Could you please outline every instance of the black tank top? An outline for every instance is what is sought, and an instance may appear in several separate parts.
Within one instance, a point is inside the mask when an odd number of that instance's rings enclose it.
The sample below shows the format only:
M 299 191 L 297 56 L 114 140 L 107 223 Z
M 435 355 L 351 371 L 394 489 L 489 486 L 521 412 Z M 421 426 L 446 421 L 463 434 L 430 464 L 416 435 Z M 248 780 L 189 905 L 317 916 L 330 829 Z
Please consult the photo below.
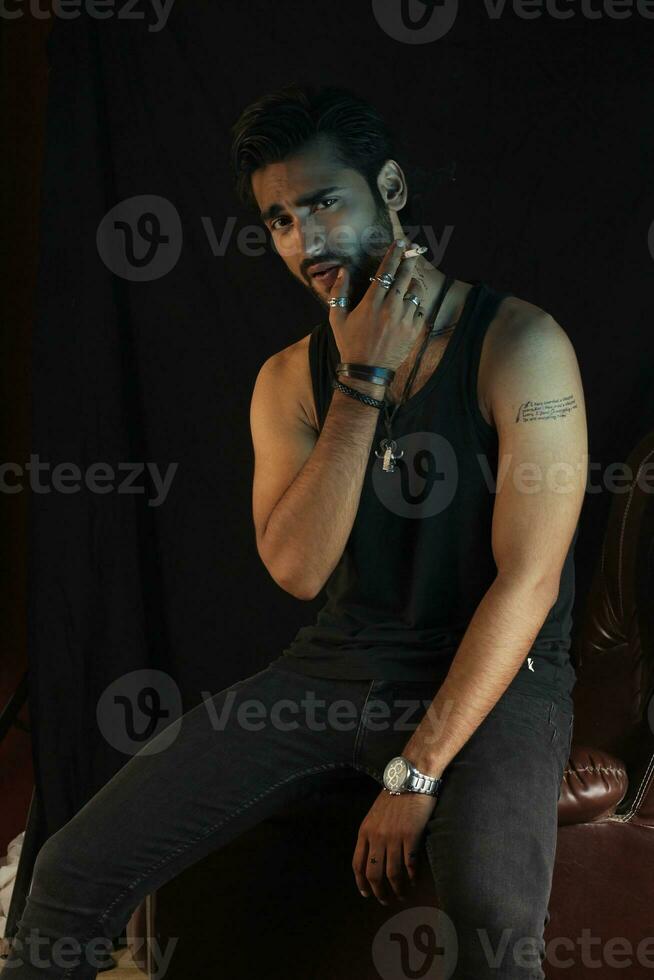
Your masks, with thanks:
M 325 585 L 327 599 L 313 624 L 302 627 L 277 662 L 307 675 L 340 678 L 404 680 L 443 680 L 473 613 L 498 572 L 491 550 L 491 527 L 498 454 L 497 432 L 481 414 L 477 396 L 477 376 L 483 337 L 502 299 L 508 295 L 474 280 L 460 318 L 434 372 L 395 414 L 391 433 L 403 455 L 395 464 L 395 472 L 384 472 L 375 451 L 386 434 L 380 412 L 363 483 L 357 515 L 341 558 Z M 569 657 L 574 591 L 574 548 L 579 530 L 577 526 L 562 572 L 558 597 L 510 687 L 568 702 L 577 677 Z M 340 356 L 328 318 L 317 325 L 310 334 L 309 359 L 318 423 L 322 430 L 333 392 L 331 381 Z

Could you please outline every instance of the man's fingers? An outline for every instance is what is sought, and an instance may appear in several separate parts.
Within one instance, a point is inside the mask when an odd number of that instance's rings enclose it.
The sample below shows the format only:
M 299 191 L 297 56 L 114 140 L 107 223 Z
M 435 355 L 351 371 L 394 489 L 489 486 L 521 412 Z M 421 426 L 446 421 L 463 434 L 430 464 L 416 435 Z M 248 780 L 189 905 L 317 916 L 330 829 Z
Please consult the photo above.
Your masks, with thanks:
M 370 890 L 366 876 L 367 852 L 368 850 L 366 838 L 360 834 L 357 843 L 352 863 L 352 867 L 358 889 L 364 897 L 369 897 Z
M 417 296 L 421 304 L 423 303 L 425 290 L 422 282 L 415 278 L 411 278 L 405 287 L 400 286 L 400 295 L 396 297 L 403 306 L 405 315 L 410 318 L 414 318 L 419 308 L 415 304 L 414 302 L 404 298 L 405 294 L 409 293 Z M 422 314 L 424 317 L 424 308 Z
M 358 840 L 353 859 L 352 866 L 359 891 L 367 898 L 372 893 L 384 905 L 388 905 L 387 885 L 385 874 L 385 846 L 381 844 L 376 845 L 364 835 L 360 835 Z
M 413 279 L 413 274 L 419 257 L 416 256 L 412 258 L 403 260 L 399 269 L 396 275 L 389 294 L 389 300 L 392 306 L 397 306 L 401 307 L 404 302 L 403 296 L 407 291 L 411 291 L 421 295 L 422 290 L 413 288 L 409 289 Z M 419 281 L 415 279 L 414 284 L 419 286 Z
M 352 863 L 352 867 L 359 892 L 366 897 L 370 897 L 371 892 L 383 905 L 388 905 L 390 899 L 394 896 L 401 901 L 407 901 L 407 885 L 416 886 L 421 842 L 421 837 L 415 835 L 398 840 L 388 837 L 384 840 L 370 839 L 365 832 L 359 834 Z
M 375 896 L 381 904 L 387 905 L 389 900 L 388 889 L 388 884 L 386 877 L 385 858 L 386 860 L 385 846 L 381 843 L 376 845 L 372 842 L 369 842 L 368 853 L 368 857 L 366 869 L 366 877 L 370 888 Z
M 386 864 L 385 869 L 386 879 L 390 888 L 398 900 L 404 901 L 407 879 L 403 849 L 401 842 L 397 842 L 399 843 L 386 851 Z
M 349 297 L 350 276 L 349 271 L 345 266 L 341 266 L 330 292 L 330 298 Z M 332 326 L 336 326 L 345 322 L 349 313 L 351 310 L 349 306 L 345 307 L 339 306 L 330 306 L 329 311 L 329 321 Z
M 414 888 L 417 883 L 419 861 L 420 855 L 420 844 L 419 840 L 413 840 L 409 839 L 404 841 L 403 852 L 404 864 L 410 885 Z
M 401 261 L 403 253 L 407 243 L 405 239 L 400 239 L 391 243 L 376 272 L 375 275 L 380 277 L 387 273 L 394 278 Z M 385 298 L 387 291 L 378 281 L 374 280 L 370 284 L 370 289 L 372 289 L 371 297 L 376 306 L 379 306 Z M 410 259 L 406 262 L 414 262 L 415 260 Z M 397 244 L 399 240 L 403 243 L 401 245 Z
M 384 870 L 379 889 L 374 893 L 393 894 L 399 901 L 407 901 L 407 885 L 415 885 L 417 877 L 417 863 L 419 855 L 419 839 L 409 839 L 395 842 L 387 840 L 386 845 Z

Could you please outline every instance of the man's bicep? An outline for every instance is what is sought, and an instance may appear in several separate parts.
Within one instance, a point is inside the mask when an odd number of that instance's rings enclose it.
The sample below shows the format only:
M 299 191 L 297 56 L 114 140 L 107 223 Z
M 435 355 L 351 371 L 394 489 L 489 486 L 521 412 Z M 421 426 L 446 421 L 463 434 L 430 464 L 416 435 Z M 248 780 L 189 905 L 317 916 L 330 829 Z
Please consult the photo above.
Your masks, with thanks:
M 492 548 L 499 574 L 558 591 L 561 570 L 577 525 L 585 493 L 588 455 L 586 414 L 582 382 L 574 349 L 565 331 L 548 315 L 543 316 L 514 331 L 496 364 L 491 383 L 490 402 L 499 442 L 497 488 L 493 515 Z
M 255 459 L 252 495 L 253 517 L 258 549 L 270 515 L 310 455 L 318 438 L 318 433 L 305 421 L 291 372 L 285 359 L 275 354 L 263 364 L 256 379 L 250 407 L 250 425 Z

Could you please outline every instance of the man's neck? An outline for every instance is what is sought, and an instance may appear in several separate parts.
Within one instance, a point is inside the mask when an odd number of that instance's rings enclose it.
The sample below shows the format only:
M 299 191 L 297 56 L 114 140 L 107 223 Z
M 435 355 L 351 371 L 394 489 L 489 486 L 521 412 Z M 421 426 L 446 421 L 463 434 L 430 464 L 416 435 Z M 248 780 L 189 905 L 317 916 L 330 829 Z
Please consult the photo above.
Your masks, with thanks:
M 458 293 L 456 279 L 452 284 L 442 304 L 435 322 L 432 323 L 434 312 L 446 278 L 446 274 L 423 259 L 419 258 L 416 264 L 415 278 L 421 283 L 422 305 L 425 315 L 423 323 L 430 324 L 431 329 L 440 329 L 453 321 L 458 301 Z
M 468 292 L 468 284 L 454 280 L 442 302 L 436 320 L 432 322 L 436 308 L 446 277 L 444 273 L 426 261 L 419 258 L 414 276 L 421 284 L 422 305 L 425 315 L 421 320 L 423 326 L 410 353 L 402 365 L 403 370 L 411 367 L 423 342 L 426 329 L 435 330 L 437 335 L 428 341 L 428 347 L 445 345 L 452 331 L 449 327 L 453 327 L 459 317 Z

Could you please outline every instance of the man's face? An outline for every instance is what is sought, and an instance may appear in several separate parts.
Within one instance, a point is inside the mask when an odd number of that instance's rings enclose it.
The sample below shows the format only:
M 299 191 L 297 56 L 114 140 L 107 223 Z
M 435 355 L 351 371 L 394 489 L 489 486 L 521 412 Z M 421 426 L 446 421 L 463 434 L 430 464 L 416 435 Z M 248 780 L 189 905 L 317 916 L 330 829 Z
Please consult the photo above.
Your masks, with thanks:
M 386 250 L 394 237 L 393 223 L 385 206 L 376 202 L 364 177 L 355 170 L 344 168 L 335 160 L 327 145 L 323 143 L 257 170 L 252 176 L 252 188 L 264 222 L 271 235 L 272 243 L 290 272 L 327 308 L 329 296 L 340 264 L 346 266 L 351 276 L 349 295 L 355 307 L 370 285 L 369 276 L 374 275 Z M 319 264 L 333 266 L 332 270 L 321 275 L 310 267 Z

